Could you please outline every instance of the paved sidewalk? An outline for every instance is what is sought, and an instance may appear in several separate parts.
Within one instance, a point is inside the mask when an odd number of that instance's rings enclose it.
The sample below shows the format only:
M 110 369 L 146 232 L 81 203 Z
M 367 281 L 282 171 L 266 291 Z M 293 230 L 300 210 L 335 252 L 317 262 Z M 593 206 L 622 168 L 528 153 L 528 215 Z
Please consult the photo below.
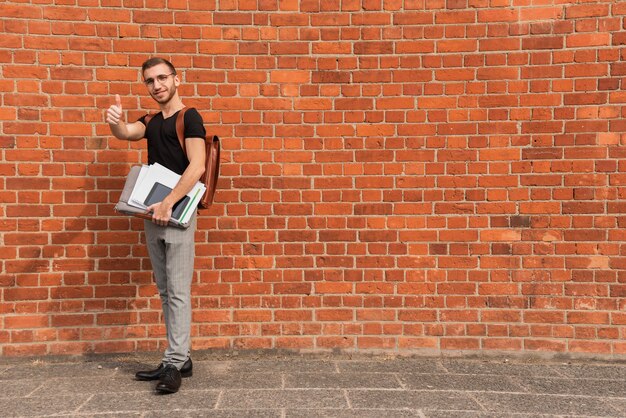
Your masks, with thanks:
M 542 360 L 470 359 L 433 357 L 393 358 L 379 356 L 246 354 L 242 355 L 194 353 L 194 377 L 184 379 L 180 393 L 170 395 L 158 395 L 154 393 L 155 382 L 138 382 L 133 380 L 135 370 L 153 367 L 159 358 L 158 354 L 76 357 L 32 359 L 0 358 L 0 413 L 1 417 L 20 416 L 192 417 L 340 417 L 379 418 L 412 417 L 593 416 L 626 417 L 626 362 L 563 362 Z

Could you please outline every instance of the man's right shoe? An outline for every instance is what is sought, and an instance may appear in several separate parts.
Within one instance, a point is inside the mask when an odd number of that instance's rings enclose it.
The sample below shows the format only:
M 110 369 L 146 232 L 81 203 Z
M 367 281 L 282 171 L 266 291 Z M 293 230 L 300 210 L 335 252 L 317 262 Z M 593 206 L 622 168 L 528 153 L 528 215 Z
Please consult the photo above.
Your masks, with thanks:
M 135 374 L 136 380 L 144 381 L 148 381 L 159 380 L 165 368 L 165 366 L 162 362 L 156 369 L 147 371 L 140 371 Z M 180 371 L 181 377 L 191 377 L 193 373 L 193 364 L 191 358 L 188 359 L 183 365 Z
M 176 393 L 179 389 L 181 385 L 181 373 L 173 364 L 169 364 L 164 367 L 163 372 L 159 378 L 159 382 L 156 387 L 156 391 L 163 394 L 169 394 Z

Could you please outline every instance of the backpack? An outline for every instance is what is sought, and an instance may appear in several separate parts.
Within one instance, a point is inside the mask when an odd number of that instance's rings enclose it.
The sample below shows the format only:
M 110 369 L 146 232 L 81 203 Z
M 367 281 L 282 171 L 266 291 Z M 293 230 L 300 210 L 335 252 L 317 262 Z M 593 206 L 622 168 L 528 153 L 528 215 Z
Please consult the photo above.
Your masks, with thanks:
M 199 181 L 206 186 L 206 191 L 200 200 L 198 206 L 201 209 L 206 209 L 210 207 L 212 203 L 219 175 L 220 155 L 220 142 L 218 136 L 214 135 L 213 138 L 205 137 L 205 148 L 206 152 L 205 163 L 206 164 L 205 171 Z M 179 111 L 176 121 L 176 130 L 178 139 L 183 150 L 186 155 L 186 149 L 184 137 L 184 115 L 187 110 L 186 107 Z M 144 119 L 146 128 L 150 121 L 156 114 L 148 114 Z

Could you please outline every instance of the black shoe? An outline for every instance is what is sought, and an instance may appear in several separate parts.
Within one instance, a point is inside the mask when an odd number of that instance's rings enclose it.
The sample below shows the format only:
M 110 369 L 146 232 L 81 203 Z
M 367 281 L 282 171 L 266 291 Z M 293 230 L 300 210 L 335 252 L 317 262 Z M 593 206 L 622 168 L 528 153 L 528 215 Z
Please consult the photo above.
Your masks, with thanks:
M 181 385 L 181 372 L 174 366 L 168 363 L 164 368 L 162 373 L 160 377 L 160 380 L 156 387 L 156 391 L 163 393 L 176 393 L 179 389 Z
M 147 371 L 140 371 L 135 374 L 136 380 L 147 381 L 158 380 L 163 372 L 165 367 L 162 362 L 156 369 Z M 193 366 L 191 358 L 190 357 L 183 365 L 180 371 L 181 377 L 191 377 L 193 373 Z

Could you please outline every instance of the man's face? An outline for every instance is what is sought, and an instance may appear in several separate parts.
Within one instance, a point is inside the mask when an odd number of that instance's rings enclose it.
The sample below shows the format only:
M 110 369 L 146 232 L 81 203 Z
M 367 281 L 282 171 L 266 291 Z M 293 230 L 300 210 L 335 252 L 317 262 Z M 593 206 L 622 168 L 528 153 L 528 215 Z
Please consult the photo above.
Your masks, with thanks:
M 144 82 L 152 98 L 159 104 L 165 104 L 169 102 L 175 94 L 180 83 L 177 75 L 173 74 L 170 68 L 165 64 L 158 64 L 156 66 L 146 69 L 143 75 L 144 77 Z

